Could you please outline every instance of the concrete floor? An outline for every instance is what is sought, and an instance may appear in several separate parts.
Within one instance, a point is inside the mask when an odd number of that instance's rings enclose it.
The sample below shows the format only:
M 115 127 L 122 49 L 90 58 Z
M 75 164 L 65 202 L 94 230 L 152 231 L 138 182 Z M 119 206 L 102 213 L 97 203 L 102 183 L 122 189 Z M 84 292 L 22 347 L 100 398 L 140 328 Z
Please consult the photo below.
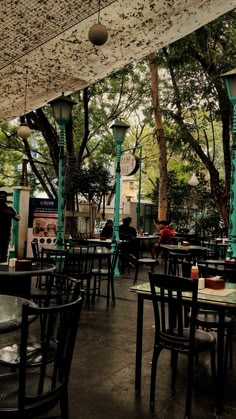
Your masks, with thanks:
M 153 336 L 154 336 L 152 307 L 150 302 L 145 302 L 144 315 L 143 359 L 142 380 L 142 394 L 139 399 L 135 399 L 134 386 L 134 377 L 136 334 L 136 295 L 129 292 L 129 288 L 132 284 L 133 272 L 129 274 L 125 273 L 122 278 L 116 279 L 116 305 L 106 309 L 106 299 L 100 296 L 95 305 L 88 310 L 84 307 L 82 315 L 73 361 L 69 389 L 70 419 L 142 419 L 154 418 L 165 419 L 184 419 L 186 358 L 184 356 L 180 357 L 178 365 L 177 390 L 175 400 L 170 400 L 170 354 L 166 351 L 162 354 L 159 362 L 156 393 L 156 412 L 153 416 L 149 410 L 150 363 L 152 354 Z M 201 355 L 195 369 L 194 388 L 192 406 L 192 417 L 196 419 L 210 419 L 216 417 L 214 413 L 214 385 L 210 372 L 209 357 Z M 236 357 L 234 358 L 234 370 L 228 370 L 225 389 L 225 411 L 222 417 L 236 419 Z M 148 281 L 147 272 L 140 274 L 139 283 Z

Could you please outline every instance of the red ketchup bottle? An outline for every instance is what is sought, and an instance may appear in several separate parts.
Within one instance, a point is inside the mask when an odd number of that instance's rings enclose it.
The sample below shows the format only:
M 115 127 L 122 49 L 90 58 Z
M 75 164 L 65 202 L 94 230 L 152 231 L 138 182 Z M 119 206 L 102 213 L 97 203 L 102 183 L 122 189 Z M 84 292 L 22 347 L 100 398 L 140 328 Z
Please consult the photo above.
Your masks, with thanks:
M 197 264 L 196 266 L 192 266 L 191 271 L 191 279 L 198 279 L 199 277 L 199 270 Z

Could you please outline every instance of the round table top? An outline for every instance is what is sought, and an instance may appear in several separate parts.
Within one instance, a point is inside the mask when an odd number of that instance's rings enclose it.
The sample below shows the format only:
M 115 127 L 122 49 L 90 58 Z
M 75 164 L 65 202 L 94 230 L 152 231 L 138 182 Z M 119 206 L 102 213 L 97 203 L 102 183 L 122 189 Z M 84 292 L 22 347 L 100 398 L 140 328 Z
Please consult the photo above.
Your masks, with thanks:
M 142 236 L 138 234 L 136 238 L 140 240 L 151 239 L 159 239 L 160 235 L 159 233 L 159 235 L 155 235 L 149 234 L 147 235 L 143 234 Z
M 5 295 L 0 295 L 0 333 L 4 333 L 7 332 L 12 331 L 20 327 L 22 319 L 22 304 L 28 304 L 31 306 L 38 307 L 34 302 L 17 296 Z
M 47 263 L 41 262 L 32 262 L 32 265 L 30 270 L 24 271 L 17 271 L 16 272 L 15 267 L 9 267 L 8 263 L 0 264 L 0 276 L 6 276 L 7 274 L 12 275 L 12 274 L 17 275 L 34 275 L 52 272 L 55 271 L 56 267 L 55 265 Z
M 191 245 L 185 246 L 181 245 L 165 244 L 160 244 L 160 246 L 169 250 L 174 250 L 178 251 L 179 250 L 183 251 L 196 250 L 207 250 L 207 248 L 202 246 L 196 245 Z

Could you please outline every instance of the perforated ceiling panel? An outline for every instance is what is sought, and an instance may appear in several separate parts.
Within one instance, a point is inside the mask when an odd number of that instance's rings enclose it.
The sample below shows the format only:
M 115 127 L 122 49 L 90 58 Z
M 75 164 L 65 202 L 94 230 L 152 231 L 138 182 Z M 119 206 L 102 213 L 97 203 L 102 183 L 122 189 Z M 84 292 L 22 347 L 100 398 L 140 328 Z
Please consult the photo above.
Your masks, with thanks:
M 107 27 L 109 34 L 108 42 L 103 46 L 97 48 L 88 41 L 88 30 L 98 19 L 98 6 L 99 0 L 0 0 L 0 76 L 1 80 L 0 89 L 0 122 L 12 119 L 24 113 L 24 99 L 26 72 L 28 67 L 27 112 L 43 105 L 64 92 L 68 94 L 96 81 L 121 68 L 132 61 L 137 60 L 158 49 L 182 37 L 230 10 L 236 6 L 236 0 L 101 0 L 100 21 Z

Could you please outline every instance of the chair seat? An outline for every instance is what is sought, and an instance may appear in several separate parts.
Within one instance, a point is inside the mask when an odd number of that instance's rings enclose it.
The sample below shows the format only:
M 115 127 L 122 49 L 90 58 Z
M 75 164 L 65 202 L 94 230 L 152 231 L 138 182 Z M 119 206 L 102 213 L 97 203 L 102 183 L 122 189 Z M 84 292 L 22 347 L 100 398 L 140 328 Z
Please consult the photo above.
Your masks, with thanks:
M 204 352 L 208 350 L 209 348 L 209 346 L 213 345 L 214 346 L 216 342 L 216 339 L 213 334 L 210 333 L 202 330 L 196 329 L 195 334 L 194 348 L 195 352 L 199 353 L 200 352 Z M 189 328 L 184 328 L 183 331 L 183 337 L 185 338 L 189 338 L 189 334 L 190 330 Z M 177 335 L 177 329 L 176 331 L 176 337 Z
M 10 409 L 8 412 L 1 412 L 1 417 L 7 417 L 7 414 L 9 414 L 9 417 L 13 417 L 11 408 L 12 409 L 18 409 L 18 395 L 19 387 L 18 389 L 19 382 L 18 373 L 11 373 L 7 374 L 0 374 L 0 409 Z M 30 402 L 30 397 L 34 397 L 37 394 L 39 375 L 34 373 L 27 374 L 26 387 L 26 397 L 29 398 L 29 404 Z M 49 377 L 45 377 L 44 386 L 44 391 L 50 391 L 51 385 L 51 380 Z M 15 416 L 20 418 L 18 410 L 18 416 Z
M 155 259 L 149 258 L 141 258 L 137 260 L 139 261 L 137 262 L 142 263 L 152 264 L 156 264 L 159 262 Z
M 13 344 L 4 347 L 0 349 L 0 364 L 11 366 L 18 366 L 20 359 L 20 348 L 18 344 Z M 32 367 L 39 365 L 42 361 L 42 351 L 41 344 L 37 342 L 29 343 L 27 347 L 27 366 Z M 55 341 L 51 341 L 49 349 L 49 354 L 47 354 L 47 364 L 53 361 L 55 357 L 57 347 L 57 343 Z

